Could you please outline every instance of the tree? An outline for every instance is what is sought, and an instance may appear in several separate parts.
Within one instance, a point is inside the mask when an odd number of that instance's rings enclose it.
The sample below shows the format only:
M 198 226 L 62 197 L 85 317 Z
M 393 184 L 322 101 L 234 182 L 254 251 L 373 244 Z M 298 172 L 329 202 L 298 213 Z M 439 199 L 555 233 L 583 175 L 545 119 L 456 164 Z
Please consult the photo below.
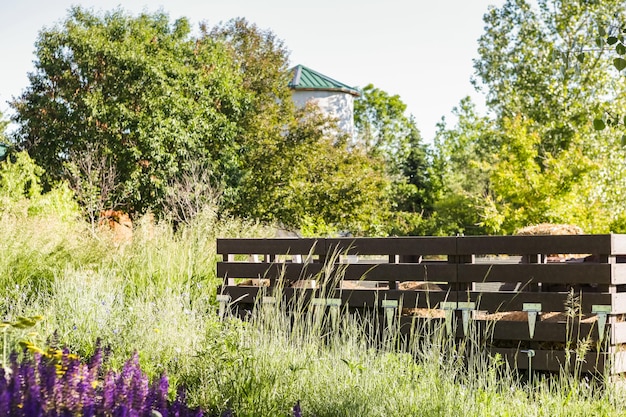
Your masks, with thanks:
M 606 59 L 607 51 L 603 48 L 599 48 L 597 32 L 598 25 L 603 26 L 616 18 L 623 18 L 625 12 L 622 0 L 590 1 L 536 0 L 538 8 L 533 8 L 528 0 L 508 0 L 499 8 L 492 7 L 484 17 L 486 31 L 479 39 L 479 56 L 474 63 L 476 72 L 475 85 L 486 92 L 488 105 L 499 120 L 514 118 L 519 114 L 533 121 L 542 131 L 541 152 L 555 153 L 568 147 L 572 138 L 577 134 L 591 130 L 589 120 L 606 98 L 623 96 L 624 83 L 613 80 L 610 61 Z M 623 101 L 612 103 L 617 107 L 624 105 Z
M 486 232 L 482 226 L 478 208 L 489 189 L 489 168 L 497 149 L 496 128 L 494 122 L 487 117 L 478 115 L 475 104 L 466 96 L 452 112 L 457 122 L 450 128 L 444 118 L 439 124 L 436 136 L 433 166 L 434 176 L 433 181 L 437 183 L 439 192 L 433 203 L 437 221 L 432 233 L 445 235 L 462 233 L 467 234 L 481 234 Z
M 532 129 L 533 123 L 518 116 L 514 119 L 503 121 L 501 148 L 495 153 L 486 170 L 489 174 L 489 188 L 477 210 L 481 220 L 480 225 L 490 233 L 501 234 L 510 234 L 527 225 L 543 223 L 567 223 L 579 225 L 591 233 L 600 222 L 595 218 L 598 214 L 595 205 L 589 203 L 589 188 L 584 186 L 587 176 L 595 167 L 593 163 L 576 144 L 580 140 L 578 136 L 571 138 L 572 146 L 556 155 L 546 154 L 539 158 L 541 135 Z
M 417 129 L 414 125 L 414 121 L 405 115 L 406 105 L 398 95 L 391 95 L 369 84 L 363 88 L 361 97 L 355 100 L 354 113 L 356 136 L 356 145 L 371 155 L 382 156 L 387 162 L 389 171 L 396 173 L 409 152 L 409 140 L 411 136 Z
M 288 87 L 287 49 L 274 35 L 239 18 L 211 29 L 202 24 L 200 36 L 192 36 L 187 19 L 170 22 L 166 13 L 144 14 L 134 17 L 119 10 L 97 15 L 75 6 L 61 25 L 41 32 L 36 47 L 35 73 L 30 74 L 30 85 L 14 103 L 20 128 L 17 141 L 45 170 L 42 183 L 49 188 L 59 180 L 69 180 L 89 216 L 106 206 L 139 213 L 150 210 L 188 221 L 205 201 L 219 199 L 223 209 L 237 215 L 299 227 L 305 219 L 314 218 L 337 227 L 362 231 L 372 229 L 379 211 L 387 209 L 387 177 L 378 173 L 378 160 L 357 152 L 349 153 L 344 139 L 327 137 L 322 128 L 329 122 L 324 118 L 296 113 Z M 338 178 L 339 194 L 327 186 Z M 173 198 L 172 193 L 189 193 Z
M 624 13 L 622 2 L 610 0 L 605 2 L 564 2 L 556 0 L 536 0 L 537 8 L 524 0 L 508 0 L 499 8 L 492 7 L 485 16 L 485 32 L 479 40 L 479 58 L 475 60 L 475 85 L 486 92 L 490 117 L 478 118 L 462 102 L 457 127 L 441 129 L 437 144 L 436 166 L 441 169 L 442 194 L 435 204 L 437 217 L 449 232 L 478 233 L 512 233 L 518 227 L 543 221 L 574 222 L 589 232 L 607 231 L 622 210 L 620 201 L 626 182 L 626 157 L 618 139 L 609 134 L 595 132 L 592 125 L 593 114 L 599 109 L 620 108 L 625 105 L 625 82 L 614 77 L 614 70 L 596 30 Z M 606 98 L 614 98 L 607 106 Z
M 238 176 L 240 147 L 235 139 L 239 129 L 237 121 L 247 108 L 251 93 L 243 88 L 242 77 L 222 45 L 209 39 L 192 39 L 187 19 L 180 19 L 171 25 L 166 14 L 141 14 L 136 19 L 118 10 L 98 16 L 79 7 L 73 7 L 63 25 L 40 32 L 36 47 L 35 71 L 29 75 L 30 85 L 13 104 L 17 111 L 16 120 L 19 124 L 19 146 L 28 150 L 37 163 L 47 169 L 42 181 L 48 187 L 64 176 L 63 166 L 76 161 L 71 159 L 88 151 L 98 151 L 94 158 L 109 160 L 117 174 L 120 186 L 112 193 L 110 202 L 121 201 L 121 208 L 139 212 L 160 207 L 168 179 L 184 168 L 190 156 L 207 161 L 219 183 L 233 184 Z
M 254 175 L 248 175 L 243 178 L 241 188 L 246 190 L 240 200 L 243 207 L 256 218 L 280 222 L 291 227 L 300 227 L 305 223 L 311 231 L 332 231 L 348 230 L 355 234 L 383 234 L 382 225 L 391 206 L 388 198 L 389 180 L 382 160 L 366 155 L 360 150 L 349 149 L 346 137 L 331 137 L 328 132 L 339 132 L 332 128 L 333 121 L 324 116 L 316 105 L 309 105 L 298 112 L 298 117 L 286 128 L 282 140 L 270 146 L 258 147 L 248 155 L 247 161 L 253 168 Z
M 413 117 L 405 115 L 406 105 L 398 95 L 391 95 L 369 84 L 362 89 L 362 96 L 355 101 L 355 119 L 356 135 L 354 146 L 371 156 L 383 160 L 388 174 L 392 180 L 390 194 L 393 213 L 387 221 L 390 233 L 402 235 L 426 233 L 427 228 L 425 220 L 432 212 L 434 188 L 431 179 L 431 162 L 428 148 L 423 142 Z

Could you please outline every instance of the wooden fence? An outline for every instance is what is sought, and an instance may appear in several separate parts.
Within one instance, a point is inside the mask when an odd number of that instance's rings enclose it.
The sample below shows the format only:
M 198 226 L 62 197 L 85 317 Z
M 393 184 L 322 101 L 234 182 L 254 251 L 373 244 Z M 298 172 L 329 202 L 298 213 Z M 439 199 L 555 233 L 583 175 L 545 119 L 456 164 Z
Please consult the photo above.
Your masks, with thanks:
M 223 307 L 235 303 L 242 308 L 250 308 L 261 294 L 289 299 L 298 296 L 318 304 L 347 306 L 351 309 L 373 309 L 393 315 L 403 329 L 415 328 L 409 324 L 424 317 L 439 318 L 456 337 L 463 337 L 470 325 L 490 329 L 488 349 L 493 353 L 499 353 L 517 368 L 555 371 L 564 366 L 566 360 L 577 361 L 583 372 L 608 371 L 614 374 L 626 371 L 626 235 L 529 236 L 489 236 L 307 239 L 301 238 L 249 239 L 217 239 L 217 252 L 223 256 L 217 266 L 217 275 L 225 280 L 217 295 Z M 578 342 L 587 340 L 589 348 L 579 358 L 574 350 Z

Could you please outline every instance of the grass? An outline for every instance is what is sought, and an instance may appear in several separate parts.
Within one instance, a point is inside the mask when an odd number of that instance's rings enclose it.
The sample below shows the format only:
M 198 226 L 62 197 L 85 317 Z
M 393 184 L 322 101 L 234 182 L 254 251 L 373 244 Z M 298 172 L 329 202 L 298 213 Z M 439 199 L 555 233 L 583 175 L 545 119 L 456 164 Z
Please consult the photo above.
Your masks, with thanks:
M 6 342 L 11 349 L 19 351 L 19 341 L 28 340 L 42 347 L 51 344 L 63 346 L 85 358 L 94 354 L 98 341 L 111 350 L 110 367 L 120 369 L 137 350 L 141 367 L 151 379 L 167 373 L 172 391 L 184 386 L 191 406 L 199 406 L 215 415 L 231 408 L 237 416 L 288 416 L 298 400 L 305 416 L 561 416 L 622 416 L 623 394 L 611 387 L 605 390 L 591 389 L 585 381 L 564 375 L 552 380 L 536 378 L 530 384 L 497 358 L 484 358 L 472 338 L 458 343 L 443 337 L 445 332 L 435 320 L 421 331 L 419 339 L 405 340 L 394 330 L 379 334 L 375 317 L 358 317 L 342 312 L 336 325 L 302 307 L 289 314 L 281 303 L 257 309 L 253 319 L 244 323 L 231 316 L 220 322 L 216 312 L 215 241 L 217 237 L 266 236 L 271 232 L 259 225 L 230 218 L 219 218 L 211 209 L 174 233 L 168 224 L 154 224 L 146 219 L 137 223 L 132 243 L 118 245 L 105 233 L 94 233 L 80 222 L 53 218 L 0 214 L 0 311 L 4 320 L 13 320 L 19 316 L 45 316 L 32 331 L 10 331 Z M 471 354 L 470 367 L 460 359 Z

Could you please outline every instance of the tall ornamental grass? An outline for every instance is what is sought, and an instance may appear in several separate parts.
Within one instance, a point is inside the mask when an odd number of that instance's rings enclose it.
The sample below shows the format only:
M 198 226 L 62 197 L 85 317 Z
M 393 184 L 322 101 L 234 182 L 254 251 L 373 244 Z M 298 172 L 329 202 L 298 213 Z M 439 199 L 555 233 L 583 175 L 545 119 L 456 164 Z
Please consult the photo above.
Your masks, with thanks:
M 189 398 L 192 404 L 202 404 L 209 409 L 232 408 L 240 416 L 267 416 L 278 415 L 298 400 L 304 416 L 523 416 L 621 416 L 624 403 L 623 395 L 612 385 L 602 386 L 601 381 L 576 378 L 566 374 L 550 377 L 537 376 L 531 381 L 511 368 L 500 358 L 486 356 L 476 334 L 460 341 L 448 339 L 443 322 L 433 319 L 415 328 L 417 336 L 411 339 L 402 337 L 396 326 L 385 329 L 376 316 L 367 314 L 356 316 L 344 311 L 335 324 L 327 315 L 322 318 L 309 308 L 289 313 L 279 305 L 259 305 L 249 322 L 244 323 L 233 317 L 225 318 L 219 337 L 211 334 L 181 381 L 189 388 Z
M 237 416 L 287 416 L 293 414 L 296 403 L 302 416 L 590 416 L 620 416 L 625 397 L 612 385 L 595 390 L 592 382 L 564 375 L 550 379 L 534 377 L 530 382 L 497 358 L 483 357 L 478 335 L 463 341 L 449 340 L 436 319 L 418 329 L 416 339 L 404 339 L 395 327 L 383 331 L 375 316 L 340 313 L 336 322 L 301 305 L 287 311 L 283 304 L 259 306 L 247 322 L 231 316 L 219 321 L 215 297 L 218 281 L 215 275 L 216 237 L 264 237 L 272 233 L 257 224 L 220 216 L 210 208 L 175 231 L 170 225 L 145 218 L 135 222 L 134 236 L 131 242 L 117 242 L 107 232 L 91 228 L 69 215 L 55 217 L 50 211 L 0 210 L 0 319 L 14 322 L 20 316 L 43 316 L 32 329 L 4 331 L 3 340 L 8 351 L 21 352 L 20 344 L 27 342 L 45 349 L 49 345 L 62 346 L 84 358 L 96 354 L 99 340 L 112 353 L 103 372 L 122 373 L 130 356 L 151 381 L 167 373 L 171 399 L 179 389 L 186 393 L 190 408 L 201 408 L 213 416 L 227 411 Z

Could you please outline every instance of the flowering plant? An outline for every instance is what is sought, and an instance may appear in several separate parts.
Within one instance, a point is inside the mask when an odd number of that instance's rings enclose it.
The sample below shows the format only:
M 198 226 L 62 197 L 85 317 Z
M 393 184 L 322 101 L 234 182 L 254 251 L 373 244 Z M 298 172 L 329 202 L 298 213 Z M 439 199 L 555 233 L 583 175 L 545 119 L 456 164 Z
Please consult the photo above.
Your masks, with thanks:
M 105 372 L 102 368 L 102 351 L 99 347 L 88 363 L 82 363 L 79 358 L 65 350 L 59 359 L 52 359 L 48 356 L 37 353 L 18 362 L 16 353 L 11 355 L 8 366 L 0 369 L 0 415 L 16 417 L 45 417 L 78 416 L 91 417 L 100 416 L 123 417 L 186 416 L 202 417 L 203 413 L 200 409 L 191 409 L 186 405 L 184 396 L 181 391 L 173 402 L 168 401 L 169 382 L 165 374 L 151 384 L 139 365 L 138 357 L 136 353 L 125 364 L 120 372 L 111 371 Z

